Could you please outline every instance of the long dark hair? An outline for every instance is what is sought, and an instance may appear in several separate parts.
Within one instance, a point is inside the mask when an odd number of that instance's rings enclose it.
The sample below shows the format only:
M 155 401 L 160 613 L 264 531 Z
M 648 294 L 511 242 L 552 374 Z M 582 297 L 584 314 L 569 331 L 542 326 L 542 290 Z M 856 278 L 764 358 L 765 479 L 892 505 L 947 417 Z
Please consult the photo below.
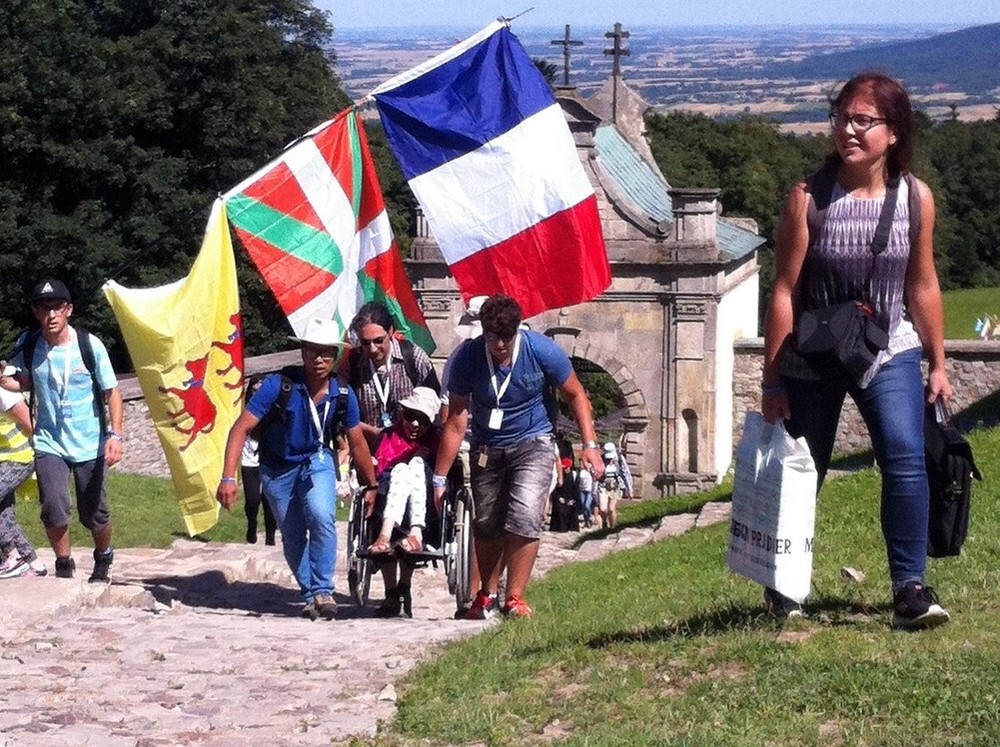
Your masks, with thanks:
M 857 74 L 847 81 L 837 94 L 829 99 L 831 112 L 839 112 L 844 104 L 859 95 L 869 95 L 881 114 L 896 136 L 896 142 L 890 146 L 887 155 L 887 162 L 889 173 L 895 175 L 902 175 L 909 171 L 913 157 L 915 123 L 911 103 L 907 92 L 899 82 L 883 73 L 871 71 Z M 841 160 L 839 154 L 833 153 L 829 159 L 837 164 Z

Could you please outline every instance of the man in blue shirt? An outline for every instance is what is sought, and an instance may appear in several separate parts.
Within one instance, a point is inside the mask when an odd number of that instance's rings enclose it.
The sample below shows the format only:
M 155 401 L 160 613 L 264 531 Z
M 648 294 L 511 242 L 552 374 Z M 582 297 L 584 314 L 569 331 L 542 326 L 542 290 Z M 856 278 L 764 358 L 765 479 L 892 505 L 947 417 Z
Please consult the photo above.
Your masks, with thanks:
M 301 344 L 303 366 L 290 367 L 265 379 L 229 432 L 222 476 L 217 492 L 218 501 L 229 511 L 238 500 L 236 476 L 243 444 L 259 421 L 264 421 L 260 436 L 259 465 L 262 491 L 271 505 L 281 530 L 284 555 L 299 585 L 305 601 L 302 615 L 311 619 L 334 619 L 337 607 L 333 595 L 333 577 L 338 543 L 335 523 L 337 456 L 332 444 L 339 426 L 345 427 L 351 453 L 362 481 L 371 488 L 366 500 L 370 506 L 374 500 L 375 478 L 369 447 L 361 429 L 357 399 L 350 389 L 345 388 L 346 400 L 342 423 L 336 423 L 341 390 L 337 383 L 334 364 L 338 349 L 344 347 L 337 323 L 328 319 L 311 319 L 301 338 L 290 338 Z M 291 385 L 282 411 L 272 413 L 285 385 Z
M 40 332 L 21 335 L 14 364 L 19 370 L 15 382 L 7 380 L 0 383 L 10 390 L 32 389 L 36 407 L 34 428 L 35 470 L 38 478 L 42 520 L 55 555 L 55 576 L 72 579 L 75 572 L 69 529 L 70 510 L 69 477 L 74 477 L 80 522 L 91 532 L 94 543 L 94 565 L 89 582 L 110 584 L 114 554 L 111 545 L 112 527 L 106 492 L 107 469 L 122 459 L 123 400 L 105 347 L 97 337 L 68 325 L 74 309 L 68 287 L 57 279 L 46 279 L 35 285 L 31 309 L 40 326 Z M 83 356 L 81 346 L 88 343 L 93 355 L 93 372 Z M 105 406 L 111 427 L 102 433 Z M 25 361 L 26 349 L 30 349 L 30 360 Z
M 514 299 L 498 294 L 483 303 L 480 313 L 483 336 L 464 344 L 453 360 L 449 388 L 449 408 L 433 479 L 439 508 L 447 473 L 453 464 L 471 415 L 471 481 L 476 513 L 474 528 L 475 548 L 483 583 L 466 617 L 481 620 L 495 615 L 500 605 L 496 597 L 503 563 L 507 566 L 507 585 L 504 614 L 525 618 L 533 613 L 522 597 L 537 555 L 544 508 L 551 482 L 555 457 L 553 429 L 545 401 L 548 390 L 556 387 L 569 407 L 584 441 L 583 466 L 599 477 L 604 467 L 596 440 L 590 404 L 567 356 L 552 340 L 540 334 L 520 329 L 521 311 Z

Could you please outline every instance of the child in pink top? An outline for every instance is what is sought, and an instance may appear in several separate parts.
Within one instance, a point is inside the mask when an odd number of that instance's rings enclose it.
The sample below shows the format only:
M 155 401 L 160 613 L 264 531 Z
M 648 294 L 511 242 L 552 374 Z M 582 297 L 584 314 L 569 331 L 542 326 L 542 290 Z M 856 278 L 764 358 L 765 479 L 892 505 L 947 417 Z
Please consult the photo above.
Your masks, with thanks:
M 393 548 L 391 541 L 393 530 L 401 524 L 408 507 L 410 519 L 408 535 L 398 543 L 401 550 L 408 552 L 420 552 L 423 548 L 423 530 L 425 526 L 429 476 L 435 462 L 440 433 L 433 425 L 440 406 L 440 398 L 431 388 L 415 387 L 411 395 L 400 401 L 395 422 L 383 432 L 374 453 L 379 483 L 389 479 L 381 530 L 369 550 L 374 553 L 390 553 Z

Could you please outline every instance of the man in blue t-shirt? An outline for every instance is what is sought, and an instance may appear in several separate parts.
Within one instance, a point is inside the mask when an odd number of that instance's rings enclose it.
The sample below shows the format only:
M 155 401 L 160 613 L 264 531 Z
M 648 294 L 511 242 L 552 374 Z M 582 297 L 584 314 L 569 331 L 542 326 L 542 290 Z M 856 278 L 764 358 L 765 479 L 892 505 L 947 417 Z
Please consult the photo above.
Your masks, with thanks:
M 31 389 L 36 408 L 34 428 L 35 470 L 38 480 L 43 525 L 55 555 L 55 576 L 70 579 L 76 574 L 69 531 L 71 504 L 69 481 L 71 473 L 75 483 L 77 508 L 81 523 L 91 532 L 95 547 L 90 583 L 110 583 L 113 561 L 111 518 L 106 493 L 107 469 L 122 459 L 123 400 L 105 347 L 96 336 L 68 325 L 74 309 L 67 285 L 56 279 L 45 279 L 35 286 L 32 299 L 32 312 L 40 326 L 40 332 L 21 335 L 13 364 L 19 370 L 14 381 L 5 376 L 0 385 L 15 391 Z M 80 345 L 88 343 L 93 355 L 93 371 L 89 370 Z M 106 406 L 109 429 L 102 433 Z M 30 349 L 31 360 L 26 361 L 25 349 Z
M 338 352 L 344 345 L 337 323 L 328 319 L 311 319 L 301 338 L 292 337 L 302 348 L 303 366 L 290 367 L 265 379 L 229 432 L 221 481 L 217 491 L 218 501 L 229 511 L 238 500 L 236 475 L 244 442 L 259 421 L 264 421 L 259 440 L 259 464 L 261 487 L 274 512 L 281 530 L 284 555 L 296 579 L 305 600 L 302 615 L 311 619 L 334 619 L 337 607 L 333 595 L 333 579 L 337 548 L 335 519 L 337 455 L 332 445 L 338 427 L 343 425 L 360 478 L 370 487 L 366 500 L 370 508 L 374 500 L 375 476 L 370 452 L 360 424 L 358 403 L 353 391 L 345 387 L 346 401 L 342 423 L 336 423 L 341 392 L 336 379 L 334 363 Z M 291 385 L 283 410 L 273 413 L 284 385 Z
M 471 479 L 475 512 L 474 534 L 476 555 L 483 581 L 467 617 L 471 619 L 487 619 L 498 611 L 497 589 L 503 564 L 507 566 L 507 588 L 503 613 L 515 617 L 527 617 L 533 613 L 522 597 L 537 555 L 545 502 L 550 487 L 555 457 L 552 426 L 545 400 L 548 389 L 556 388 L 570 408 L 584 441 L 583 466 L 599 477 L 604 467 L 594 431 L 590 403 L 566 355 L 549 337 L 520 329 L 521 309 L 511 297 L 496 294 L 483 303 L 480 313 L 483 336 L 464 344 L 453 360 L 449 386 L 449 407 L 434 475 L 435 499 L 440 504 L 445 478 L 457 454 L 471 416 Z

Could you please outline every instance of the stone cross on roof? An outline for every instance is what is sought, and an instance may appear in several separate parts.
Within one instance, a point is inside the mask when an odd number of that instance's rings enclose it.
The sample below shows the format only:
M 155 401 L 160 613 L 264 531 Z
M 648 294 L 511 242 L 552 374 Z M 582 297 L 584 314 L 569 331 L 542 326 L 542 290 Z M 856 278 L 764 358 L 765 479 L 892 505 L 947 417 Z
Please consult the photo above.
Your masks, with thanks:
M 564 70 L 563 71 L 563 85 L 569 88 L 570 56 L 570 46 L 580 46 L 584 42 L 570 39 L 570 25 L 566 23 L 565 28 L 564 38 L 550 41 L 550 45 L 561 45 L 563 49 Z
M 613 39 L 613 45 L 612 49 L 604 49 L 602 54 L 613 56 L 612 122 L 617 121 L 617 92 L 618 82 L 621 76 L 620 61 L 621 57 L 630 55 L 630 50 L 622 47 L 621 43 L 623 39 L 628 39 L 630 35 L 628 31 L 623 31 L 621 23 L 616 22 L 614 26 L 614 32 L 605 32 L 605 38 Z

